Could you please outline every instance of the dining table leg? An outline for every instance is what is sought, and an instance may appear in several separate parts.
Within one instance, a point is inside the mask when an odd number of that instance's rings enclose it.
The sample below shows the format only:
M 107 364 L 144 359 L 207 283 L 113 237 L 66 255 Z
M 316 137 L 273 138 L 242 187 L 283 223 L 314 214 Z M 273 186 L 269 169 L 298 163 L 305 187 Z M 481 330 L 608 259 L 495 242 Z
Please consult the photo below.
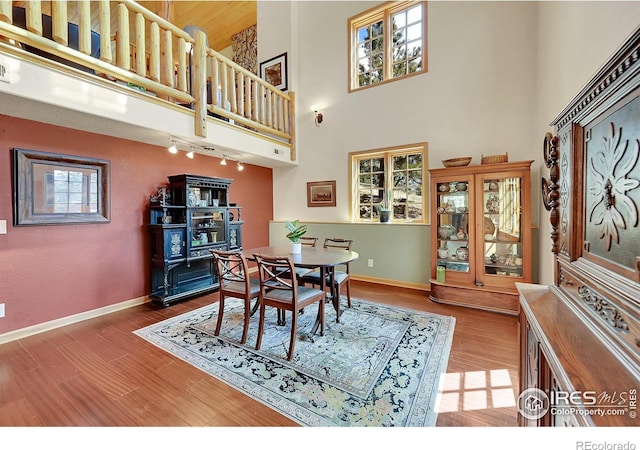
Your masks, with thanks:
M 322 266 L 320 268 L 320 289 L 324 292 L 326 292 L 326 281 L 327 271 L 326 267 Z M 321 319 L 319 313 L 318 315 L 315 322 L 311 332 L 311 336 L 315 335 L 320 325 Z

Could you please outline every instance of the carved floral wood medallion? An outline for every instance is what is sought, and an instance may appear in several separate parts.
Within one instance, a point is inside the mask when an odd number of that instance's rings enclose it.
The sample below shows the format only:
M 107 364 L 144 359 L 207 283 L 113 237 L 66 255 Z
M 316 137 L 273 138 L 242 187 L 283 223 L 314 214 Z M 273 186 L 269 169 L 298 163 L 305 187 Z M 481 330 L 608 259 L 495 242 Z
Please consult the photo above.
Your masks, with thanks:
M 629 117 L 637 117 L 640 112 L 640 99 L 636 98 L 604 120 L 587 130 L 586 137 L 586 222 L 586 250 L 593 254 L 634 270 L 636 255 L 640 255 L 640 231 L 638 227 L 638 204 L 640 200 L 640 169 L 637 164 L 640 153 L 640 126 Z

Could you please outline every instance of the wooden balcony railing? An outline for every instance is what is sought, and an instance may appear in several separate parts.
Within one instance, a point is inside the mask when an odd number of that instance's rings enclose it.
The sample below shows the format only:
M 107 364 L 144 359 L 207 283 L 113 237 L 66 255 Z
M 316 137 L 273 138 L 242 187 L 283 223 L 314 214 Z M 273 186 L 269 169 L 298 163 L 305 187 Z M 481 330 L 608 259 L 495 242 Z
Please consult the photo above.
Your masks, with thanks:
M 207 38 L 203 31 L 196 31 L 191 35 L 131 0 L 117 1 L 34 1 L 16 2 L 0 0 L 0 46 L 19 46 L 26 50 L 76 67 L 111 81 L 120 81 L 140 88 L 164 101 L 186 105 L 194 112 L 194 135 L 206 138 L 207 121 L 220 117 L 230 119 L 237 125 L 278 140 L 291 148 L 291 159 L 295 161 L 294 140 L 294 94 L 281 91 L 217 52 L 206 46 Z

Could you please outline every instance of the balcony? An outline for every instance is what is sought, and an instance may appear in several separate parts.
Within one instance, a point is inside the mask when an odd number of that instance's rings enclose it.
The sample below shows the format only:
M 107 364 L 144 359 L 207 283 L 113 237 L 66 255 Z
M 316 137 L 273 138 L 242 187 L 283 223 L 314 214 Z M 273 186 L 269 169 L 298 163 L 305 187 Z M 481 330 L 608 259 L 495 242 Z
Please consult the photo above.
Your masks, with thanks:
M 220 157 L 224 154 L 244 162 L 269 167 L 278 167 L 297 164 L 294 136 L 295 95 L 281 91 L 207 46 L 204 32 L 196 30 L 192 36 L 133 1 L 104 1 L 0 2 L 0 82 L 0 113 L 37 121 L 143 142 L 164 147 L 174 140 L 180 149 Z

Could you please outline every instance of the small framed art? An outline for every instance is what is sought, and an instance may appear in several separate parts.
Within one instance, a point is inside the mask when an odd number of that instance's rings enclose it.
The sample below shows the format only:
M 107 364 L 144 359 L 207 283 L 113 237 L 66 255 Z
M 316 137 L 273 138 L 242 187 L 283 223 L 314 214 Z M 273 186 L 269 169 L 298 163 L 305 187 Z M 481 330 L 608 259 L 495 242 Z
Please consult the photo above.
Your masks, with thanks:
M 329 180 L 331 181 L 307 182 L 307 199 L 308 207 L 336 206 L 336 180 Z
M 266 61 L 260 63 L 260 74 L 261 78 L 277 88 L 281 89 L 282 91 L 286 91 L 288 89 L 287 76 L 287 52 Z

